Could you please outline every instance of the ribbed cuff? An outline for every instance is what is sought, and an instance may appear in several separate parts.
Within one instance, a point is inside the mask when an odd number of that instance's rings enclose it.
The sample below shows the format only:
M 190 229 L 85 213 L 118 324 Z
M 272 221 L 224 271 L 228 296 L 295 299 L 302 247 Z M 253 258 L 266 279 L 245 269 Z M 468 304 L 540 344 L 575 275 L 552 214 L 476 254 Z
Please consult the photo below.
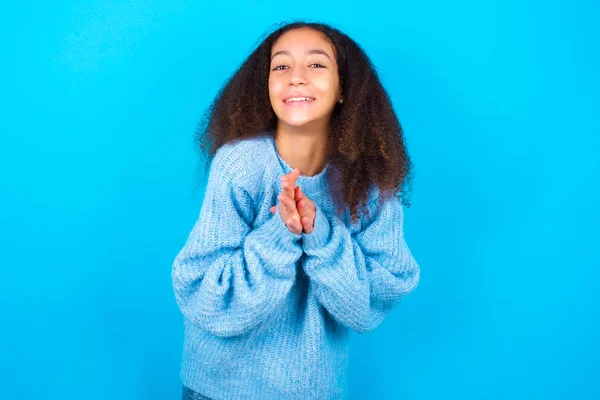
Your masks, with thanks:
M 301 236 L 303 240 L 303 248 L 307 253 L 322 247 L 326 244 L 331 232 L 331 224 L 324 213 L 321 210 L 319 206 L 315 204 L 316 210 L 316 214 L 314 224 L 314 230 L 310 233 L 306 233 L 302 232 Z

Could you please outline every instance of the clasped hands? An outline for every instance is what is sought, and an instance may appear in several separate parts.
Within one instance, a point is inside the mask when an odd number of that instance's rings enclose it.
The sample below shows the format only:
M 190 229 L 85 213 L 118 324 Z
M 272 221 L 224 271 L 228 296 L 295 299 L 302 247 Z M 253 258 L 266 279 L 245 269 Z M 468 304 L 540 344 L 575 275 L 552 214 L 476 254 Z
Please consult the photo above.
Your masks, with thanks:
M 277 196 L 281 203 L 280 212 L 281 217 L 290 231 L 296 234 L 305 233 L 311 233 L 314 229 L 314 222 L 316 214 L 316 207 L 313 201 L 308 198 L 296 184 L 300 171 L 295 167 L 293 171 L 281 177 L 282 183 L 282 192 Z M 275 205 L 269 209 L 273 213 L 277 210 Z

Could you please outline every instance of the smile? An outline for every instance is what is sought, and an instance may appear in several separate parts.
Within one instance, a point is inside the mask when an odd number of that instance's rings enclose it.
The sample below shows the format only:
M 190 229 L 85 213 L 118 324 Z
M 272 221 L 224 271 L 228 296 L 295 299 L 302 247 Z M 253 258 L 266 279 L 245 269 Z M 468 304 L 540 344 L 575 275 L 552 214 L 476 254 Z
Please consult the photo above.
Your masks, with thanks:
M 289 104 L 304 104 L 313 102 L 316 99 L 309 97 L 296 97 L 285 100 L 284 99 L 284 103 Z

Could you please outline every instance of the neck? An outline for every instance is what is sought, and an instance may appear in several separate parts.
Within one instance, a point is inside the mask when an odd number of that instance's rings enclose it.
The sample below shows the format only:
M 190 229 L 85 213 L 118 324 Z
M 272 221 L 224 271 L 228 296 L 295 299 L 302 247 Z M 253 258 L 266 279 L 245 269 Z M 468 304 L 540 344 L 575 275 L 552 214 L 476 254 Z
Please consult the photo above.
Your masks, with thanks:
M 301 175 L 308 176 L 314 176 L 321 172 L 329 160 L 328 141 L 328 130 L 324 129 L 319 130 L 284 126 L 283 124 L 278 123 L 275 133 L 275 143 L 280 156 L 287 164 L 293 168 L 298 168 Z

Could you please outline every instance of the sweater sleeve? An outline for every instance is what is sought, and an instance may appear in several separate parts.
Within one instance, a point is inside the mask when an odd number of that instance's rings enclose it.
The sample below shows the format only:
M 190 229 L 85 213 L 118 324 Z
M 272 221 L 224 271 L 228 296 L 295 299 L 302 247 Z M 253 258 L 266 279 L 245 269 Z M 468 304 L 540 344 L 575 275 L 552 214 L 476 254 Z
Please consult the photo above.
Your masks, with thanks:
M 314 231 L 309 234 L 302 233 L 304 251 L 307 255 L 303 267 L 311 282 L 316 285 L 316 295 L 319 301 L 339 323 L 359 333 L 366 333 L 376 328 L 400 300 L 417 286 L 420 279 L 420 270 L 405 241 L 403 231 L 403 213 L 401 201 L 394 197 L 385 202 L 375 213 L 372 209 L 370 221 L 357 234 L 352 234 L 342 221 L 334 217 L 330 222 L 317 204 Z
M 245 334 L 267 319 L 282 303 L 295 281 L 297 261 L 303 253 L 299 242 L 301 235 L 289 231 L 279 214 L 279 201 L 276 212 L 259 227 L 252 229 L 252 196 L 231 178 L 231 166 L 240 162 L 220 153 L 216 154 L 210 169 L 206 192 L 200 214 L 184 246 L 177 255 L 172 266 L 172 283 L 177 303 L 182 313 L 194 323 L 217 336 L 226 337 Z

